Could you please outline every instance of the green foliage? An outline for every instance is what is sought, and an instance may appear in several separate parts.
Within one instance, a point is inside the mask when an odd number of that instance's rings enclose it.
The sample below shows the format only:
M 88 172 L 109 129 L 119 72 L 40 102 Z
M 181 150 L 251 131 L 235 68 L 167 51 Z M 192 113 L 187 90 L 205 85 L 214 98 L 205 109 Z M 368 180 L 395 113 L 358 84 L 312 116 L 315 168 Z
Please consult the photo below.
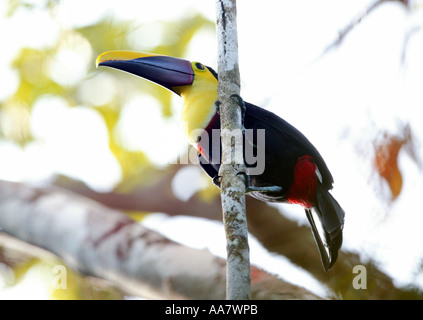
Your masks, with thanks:
M 19 82 L 14 93 L 0 101 L 0 137 L 24 147 L 29 143 L 36 140 L 31 129 L 33 107 L 40 99 L 51 96 L 61 98 L 72 108 L 92 108 L 101 116 L 107 129 L 107 135 L 110 150 L 120 164 L 122 180 L 116 187 L 120 192 L 128 192 L 143 183 L 145 179 L 150 180 L 153 164 L 142 150 L 135 151 L 126 149 L 115 133 L 123 105 L 131 97 L 140 93 L 150 94 L 158 99 L 164 118 L 173 115 L 170 107 L 171 93 L 155 85 L 129 77 L 123 74 L 106 69 L 95 70 L 95 58 L 103 52 L 111 50 L 126 50 L 149 51 L 168 55 L 183 56 L 190 41 L 197 31 L 204 27 L 214 28 L 214 24 L 200 15 L 193 15 L 177 21 L 165 21 L 157 22 L 163 30 L 164 36 L 161 43 L 154 47 L 145 48 L 130 42 L 130 33 L 152 22 L 134 21 L 118 21 L 111 17 L 106 17 L 94 24 L 79 28 L 67 29 L 57 25 L 59 35 L 54 43 L 47 47 L 36 48 L 32 47 L 21 47 L 11 63 L 11 67 L 16 71 Z M 68 290 L 63 290 L 50 288 L 50 297 L 56 299 L 122 299 L 122 294 L 110 286 L 90 282 L 89 278 L 82 277 L 69 269 Z M 54 17 L 55 13 L 54 7 L 61 4 L 59 0 L 49 0 L 38 2 L 23 0 L 9 0 L 5 19 L 13 19 L 18 9 L 33 10 L 44 10 Z M 66 79 L 68 70 L 52 70 L 55 66 L 66 67 L 66 63 L 60 65 L 61 54 L 65 51 L 82 59 L 84 68 L 73 80 Z M 37 267 L 50 270 L 52 266 L 51 262 L 31 259 L 13 268 L 15 279 L 12 285 L 17 285 L 29 271 Z M 117 90 L 105 101 L 103 88 L 92 84 L 103 76 Z M 145 213 L 134 212 L 129 215 L 138 221 Z M 51 271 L 46 278 L 46 283 L 51 280 Z M 48 121 L 55 122 L 53 115 Z
M 143 81 L 136 81 L 131 77 L 110 70 L 102 69 L 101 74 L 111 74 L 108 80 L 112 81 L 112 85 L 116 88 L 115 93 L 108 101 L 98 105 L 95 98 L 105 94 L 102 90 L 93 91 L 91 97 L 86 97 L 91 93 L 90 81 L 95 80 L 101 76 L 99 71 L 95 69 L 95 60 L 98 55 L 106 51 L 119 49 L 145 51 L 143 47 L 136 46 L 128 40 L 130 33 L 152 22 L 132 21 L 119 21 L 110 17 L 106 17 L 94 24 L 69 30 L 61 29 L 57 42 L 47 48 L 38 48 L 22 47 L 11 65 L 17 71 L 19 82 L 17 89 L 12 95 L 0 103 L 0 133 L 7 139 L 24 146 L 30 141 L 34 140 L 31 130 L 31 115 L 34 104 L 41 98 L 47 96 L 60 96 L 72 107 L 91 107 L 101 115 L 108 130 L 109 147 L 121 167 L 122 173 L 122 180 L 128 179 L 136 173 L 139 179 L 139 173 L 152 165 L 142 150 L 136 151 L 127 150 L 115 137 L 116 126 L 120 117 L 121 107 L 130 97 L 140 93 L 149 93 L 160 101 L 163 117 L 171 116 L 172 112 L 170 107 L 171 93 L 159 87 Z M 163 41 L 153 48 L 147 48 L 153 52 L 176 56 L 183 56 L 190 41 L 197 31 L 203 27 L 213 28 L 214 24 L 200 15 L 191 15 L 179 21 L 164 21 L 158 22 L 164 33 Z M 84 73 L 79 81 L 59 81 L 54 75 L 52 69 L 64 48 L 88 59 Z M 9 2 L 7 18 L 12 19 L 19 8 L 46 10 L 54 17 L 55 12 L 54 7 L 60 5 L 60 1 L 50 0 L 35 4 L 31 1 L 13 0 Z M 55 70 L 66 77 L 67 70 Z

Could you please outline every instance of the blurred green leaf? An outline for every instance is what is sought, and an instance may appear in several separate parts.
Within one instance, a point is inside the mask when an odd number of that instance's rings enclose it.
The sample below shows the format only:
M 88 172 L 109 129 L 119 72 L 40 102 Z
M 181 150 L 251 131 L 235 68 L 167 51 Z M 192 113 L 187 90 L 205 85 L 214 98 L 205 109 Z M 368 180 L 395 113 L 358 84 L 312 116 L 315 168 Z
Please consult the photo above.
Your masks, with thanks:
M 103 52 L 111 50 L 132 50 L 145 51 L 146 48 L 140 47 L 128 41 L 130 34 L 139 28 L 151 22 L 125 21 L 117 20 L 109 16 L 92 25 L 70 30 L 61 30 L 61 35 L 55 44 L 49 48 L 39 49 L 26 47 L 21 49 L 11 65 L 17 70 L 19 78 L 19 84 L 14 94 L 4 101 L 0 101 L 0 127 L 0 131 L 7 138 L 23 146 L 33 139 L 31 132 L 31 115 L 32 107 L 39 98 L 46 95 L 59 96 L 65 99 L 70 106 L 81 106 L 95 108 L 102 116 L 108 130 L 109 148 L 118 161 L 122 171 L 122 181 L 128 180 L 132 183 L 125 183 L 126 187 L 135 183 L 142 183 L 142 173 L 153 165 L 143 151 L 135 151 L 127 150 L 121 141 L 117 141 L 115 131 L 120 116 L 121 108 L 129 98 L 139 93 L 150 94 L 157 98 L 162 108 L 163 117 L 171 116 L 171 100 L 172 94 L 163 88 L 145 81 L 139 80 L 122 73 L 105 69 L 99 70 L 95 69 L 95 58 Z M 199 15 L 190 15 L 180 20 L 155 22 L 160 24 L 164 35 L 160 44 L 148 51 L 175 56 L 183 56 L 190 41 L 196 32 L 203 27 L 214 28 L 214 23 Z M 82 81 L 65 85 L 53 80 L 51 73 L 51 65 L 58 53 L 65 44 L 67 50 L 78 49 L 71 46 L 85 41 L 89 42 L 92 50 L 92 62 L 88 64 L 87 77 Z M 92 99 L 86 99 L 87 94 L 86 82 L 100 73 L 111 73 L 107 80 L 113 83 L 116 93 L 106 105 L 95 105 Z M 22 0 L 11 0 L 8 4 L 8 17 L 12 18 L 15 11 L 22 7 L 27 9 L 48 10 L 50 14 L 54 16 L 54 7 L 60 5 L 60 1 L 50 0 L 40 3 Z M 80 94 L 84 88 L 84 95 Z M 138 178 L 132 180 L 133 175 Z M 58 70 L 63 73 L 67 70 Z
M 120 114 L 120 109 L 114 108 L 110 106 L 102 106 L 95 109 L 102 115 L 108 130 L 109 136 L 109 147 L 110 149 L 117 159 L 121 167 L 122 171 L 122 180 L 130 179 L 134 175 L 138 175 L 139 172 L 145 169 L 151 165 L 144 153 L 140 151 L 136 152 L 127 150 L 123 148 L 121 144 L 117 141 L 114 134 L 114 130 L 118 121 Z

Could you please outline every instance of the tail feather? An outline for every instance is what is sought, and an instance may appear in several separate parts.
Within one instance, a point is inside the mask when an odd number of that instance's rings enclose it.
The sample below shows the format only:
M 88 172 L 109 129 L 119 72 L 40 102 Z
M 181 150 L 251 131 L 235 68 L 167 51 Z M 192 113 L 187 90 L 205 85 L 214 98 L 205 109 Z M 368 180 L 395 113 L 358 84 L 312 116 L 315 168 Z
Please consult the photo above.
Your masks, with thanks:
M 319 232 L 310 209 L 306 209 L 306 214 L 310 224 L 314 238 L 318 247 L 324 269 L 327 271 L 331 268 L 336 261 L 338 256 L 338 252 L 342 244 L 342 231 L 344 223 L 344 219 L 345 213 L 338 203 L 328 191 L 323 188 L 323 186 L 319 185 L 317 191 L 317 205 L 311 209 L 317 214 L 323 230 Z M 320 233 L 323 233 L 323 241 Z

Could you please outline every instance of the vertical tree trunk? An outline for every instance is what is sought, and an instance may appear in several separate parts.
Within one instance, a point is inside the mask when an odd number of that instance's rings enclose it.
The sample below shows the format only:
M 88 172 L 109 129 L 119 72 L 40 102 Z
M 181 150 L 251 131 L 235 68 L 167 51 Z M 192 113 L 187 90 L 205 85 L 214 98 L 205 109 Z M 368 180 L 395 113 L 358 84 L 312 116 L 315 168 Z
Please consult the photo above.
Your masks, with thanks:
M 246 172 L 243 157 L 243 142 L 241 118 L 241 111 L 236 99 L 231 98 L 231 95 L 240 95 L 240 80 L 238 60 L 238 49 L 236 19 L 236 0 L 217 0 L 216 5 L 217 34 L 218 46 L 218 73 L 219 77 L 218 96 L 221 103 L 220 107 L 222 152 L 222 161 L 219 174 L 222 178 L 221 183 L 221 189 L 223 216 L 226 234 L 227 246 L 227 276 L 226 299 L 250 299 L 250 269 L 247 222 L 245 208 L 245 180 L 238 172 Z

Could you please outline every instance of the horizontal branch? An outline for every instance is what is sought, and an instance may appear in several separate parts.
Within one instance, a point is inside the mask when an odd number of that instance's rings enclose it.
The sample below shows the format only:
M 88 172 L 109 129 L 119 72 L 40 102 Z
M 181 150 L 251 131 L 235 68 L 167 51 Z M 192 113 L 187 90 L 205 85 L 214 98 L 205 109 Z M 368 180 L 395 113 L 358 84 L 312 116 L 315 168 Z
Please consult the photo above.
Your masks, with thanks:
M 226 280 L 225 272 L 226 264 L 224 260 L 212 255 L 209 251 L 190 248 L 172 241 L 158 233 L 146 228 L 132 220 L 123 213 L 103 206 L 91 200 L 61 189 L 52 187 L 36 188 L 17 183 L 0 181 L 0 225 L 2 230 L 20 239 L 45 249 L 59 256 L 67 265 L 85 273 L 109 280 L 125 291 L 137 295 L 149 298 L 164 297 L 176 299 L 224 299 Z M 252 298 L 261 299 L 283 298 L 290 299 L 312 299 L 318 297 L 304 289 L 290 284 L 262 270 L 255 268 L 255 281 L 252 288 Z
M 299 226 L 297 221 L 288 218 L 282 213 L 284 208 L 277 208 L 250 197 L 246 197 L 246 204 L 248 208 L 247 215 L 249 232 L 270 252 L 285 256 L 291 261 L 309 272 L 333 291 L 341 295 L 345 295 L 355 299 L 395 299 L 409 294 L 409 288 L 395 288 L 393 280 L 374 265 L 368 267 L 368 284 L 376 290 L 355 290 L 351 285 L 353 277 L 352 268 L 356 264 L 369 265 L 365 259 L 361 259 L 358 253 L 343 249 L 340 254 L 337 262 L 329 274 L 321 268 L 319 253 L 315 250 L 314 240 L 308 226 Z M 122 210 L 157 212 L 163 212 L 170 216 L 181 215 L 195 216 L 215 220 L 221 220 L 221 205 L 220 198 L 217 193 L 214 199 L 205 200 L 197 193 L 186 201 L 180 200 L 173 195 L 171 186 L 172 180 L 178 169 L 173 167 L 160 174 L 160 178 L 156 178 L 156 182 L 136 189 L 127 194 L 112 192 L 100 193 L 70 179 L 62 179 L 60 185 L 97 201 L 107 206 Z

